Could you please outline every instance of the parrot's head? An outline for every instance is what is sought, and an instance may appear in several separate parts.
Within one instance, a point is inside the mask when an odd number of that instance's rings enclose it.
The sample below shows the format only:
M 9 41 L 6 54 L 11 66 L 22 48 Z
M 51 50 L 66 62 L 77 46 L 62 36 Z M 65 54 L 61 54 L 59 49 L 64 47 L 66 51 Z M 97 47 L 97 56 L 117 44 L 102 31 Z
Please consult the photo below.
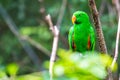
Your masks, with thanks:
M 79 24 L 89 22 L 89 18 L 87 14 L 85 12 L 81 11 L 75 11 L 77 12 L 73 13 L 72 19 L 72 23 L 75 24 Z

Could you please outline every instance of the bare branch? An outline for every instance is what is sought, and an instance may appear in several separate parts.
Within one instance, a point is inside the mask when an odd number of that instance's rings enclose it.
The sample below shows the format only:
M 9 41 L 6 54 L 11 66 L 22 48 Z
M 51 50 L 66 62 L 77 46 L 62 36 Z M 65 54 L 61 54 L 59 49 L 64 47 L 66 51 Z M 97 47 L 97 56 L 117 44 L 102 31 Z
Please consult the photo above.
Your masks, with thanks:
M 68 1 L 66 0 L 62 0 L 61 8 L 60 8 L 58 17 L 56 25 L 60 31 L 60 26 L 62 22 L 66 8 L 67 4 Z M 60 40 L 64 45 L 67 49 L 68 47 L 67 39 L 63 36 L 60 34 L 59 36 L 60 38 Z
M 99 15 L 101 16 L 104 11 L 104 10 L 106 6 L 106 0 L 102 0 L 101 3 L 101 5 L 99 11 Z
M 119 17 L 118 28 L 116 40 L 115 53 L 113 61 L 111 67 L 113 68 L 117 60 L 118 56 L 118 50 L 119 40 L 120 34 L 119 36 L 120 32 L 120 15 Z
M 89 5 L 91 10 L 94 23 L 94 26 L 96 30 L 97 36 L 98 41 L 100 50 L 101 52 L 107 54 L 107 50 L 104 38 L 101 26 L 101 23 L 99 18 L 99 14 L 97 10 L 96 5 L 94 0 L 87 0 L 89 1 Z
M 113 0 L 116 7 L 116 9 L 118 13 L 118 18 L 119 16 L 118 21 L 118 29 L 117 33 L 116 40 L 115 53 L 113 61 L 111 65 L 112 69 L 113 68 L 117 60 L 118 56 L 118 49 L 119 45 L 118 47 L 119 43 L 120 31 L 120 5 L 119 0 Z
M 46 15 L 46 10 L 44 4 L 44 0 L 38 0 L 40 3 L 40 10 L 41 16 L 43 20 L 46 18 L 44 18 Z
M 62 21 L 66 7 L 67 3 L 67 0 L 62 0 L 62 4 L 60 10 L 57 22 L 56 26 L 57 25 L 59 29 L 60 27 L 60 25 Z
M 54 36 L 52 50 L 50 60 L 49 70 L 50 76 L 50 80 L 53 80 L 53 69 L 54 63 L 56 56 L 57 49 L 58 45 L 59 33 L 59 28 L 58 30 L 57 26 L 53 26 L 52 19 L 51 21 L 51 16 L 49 15 L 46 16 L 46 21 L 47 21 L 50 27 L 51 31 L 52 31 Z
M 39 50 L 43 52 L 45 54 L 50 57 L 50 51 L 49 51 L 39 43 L 32 39 L 28 36 L 22 36 L 20 37 L 24 39 L 22 40 L 27 40 L 31 45 L 35 47 Z
M 45 19 L 46 19 L 46 20 L 48 23 L 50 27 L 50 29 L 53 33 L 54 34 L 55 34 L 53 25 L 50 14 L 48 14 Z
M 120 14 L 120 4 L 119 0 L 112 0 L 112 1 L 116 8 L 118 14 L 118 18 Z
M 104 38 L 101 26 L 101 23 L 99 18 L 99 14 L 97 10 L 96 5 L 94 0 L 87 0 L 89 1 L 89 5 L 91 10 L 94 23 L 95 29 L 96 29 L 97 37 L 99 45 L 100 51 L 105 54 L 107 54 L 107 50 Z M 110 80 L 113 80 L 112 73 L 110 69 L 106 69 L 108 70 L 108 78 L 106 79 Z
M 51 21 L 51 16 L 49 15 L 46 16 L 46 20 L 48 23 L 50 27 L 50 29 L 52 32 L 54 36 L 53 43 L 53 45 L 50 59 L 50 63 L 49 70 L 50 76 L 50 80 L 52 80 L 53 76 L 53 69 L 54 63 L 56 56 L 57 49 L 58 45 L 59 33 L 60 25 L 62 21 L 62 19 L 64 15 L 65 9 L 67 2 L 67 0 L 63 0 L 61 7 L 59 16 L 58 17 L 57 24 L 56 25 L 58 26 L 53 26 L 52 19 Z

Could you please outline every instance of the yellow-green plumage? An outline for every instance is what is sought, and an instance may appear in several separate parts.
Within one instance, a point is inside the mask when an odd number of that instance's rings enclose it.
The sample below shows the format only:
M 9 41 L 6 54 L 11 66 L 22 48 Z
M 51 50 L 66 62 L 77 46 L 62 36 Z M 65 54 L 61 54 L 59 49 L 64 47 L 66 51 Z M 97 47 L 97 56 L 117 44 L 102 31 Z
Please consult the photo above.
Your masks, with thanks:
M 70 48 L 74 51 L 77 51 L 83 53 L 83 52 L 93 50 L 95 45 L 95 35 L 94 30 L 90 23 L 88 15 L 84 12 L 82 11 L 75 11 L 77 12 L 73 13 L 72 22 L 73 20 L 73 27 L 70 28 L 68 37 L 69 43 Z

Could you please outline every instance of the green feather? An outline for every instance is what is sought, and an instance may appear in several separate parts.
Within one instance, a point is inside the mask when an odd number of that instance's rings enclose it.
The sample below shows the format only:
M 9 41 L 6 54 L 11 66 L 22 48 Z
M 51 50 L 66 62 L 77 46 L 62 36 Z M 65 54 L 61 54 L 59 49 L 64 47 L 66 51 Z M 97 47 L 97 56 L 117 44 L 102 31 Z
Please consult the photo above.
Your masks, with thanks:
M 95 42 L 95 33 L 93 28 L 90 23 L 89 18 L 89 17 L 85 12 L 81 11 L 75 11 L 77 12 L 73 13 L 73 16 L 77 17 L 76 18 L 75 23 L 74 21 L 73 27 L 70 28 L 68 38 L 70 49 L 74 50 L 72 51 L 77 51 L 83 53 L 81 52 L 90 51 L 94 50 Z
M 69 31 L 69 35 L 68 38 L 70 49 L 74 50 L 73 49 L 72 47 L 73 39 L 73 34 L 74 30 L 72 26 Z

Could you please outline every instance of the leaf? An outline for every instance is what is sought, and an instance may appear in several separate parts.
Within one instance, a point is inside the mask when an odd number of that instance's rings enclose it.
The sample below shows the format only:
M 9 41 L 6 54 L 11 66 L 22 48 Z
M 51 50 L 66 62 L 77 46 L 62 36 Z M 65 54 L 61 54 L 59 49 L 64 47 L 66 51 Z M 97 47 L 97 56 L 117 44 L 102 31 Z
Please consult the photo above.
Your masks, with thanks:
M 110 68 L 110 65 L 113 59 L 108 55 L 97 53 L 99 52 L 86 52 L 86 54 L 84 55 L 79 55 L 81 54 L 76 52 L 72 53 L 71 51 L 68 51 L 61 49 L 58 50 L 58 55 L 60 58 L 55 62 L 54 71 L 54 76 L 57 78 L 63 77 L 67 77 L 69 79 L 75 78 L 73 79 L 78 80 L 98 80 L 105 79 L 107 75 L 107 68 Z
M 16 75 L 18 70 L 19 70 L 19 66 L 15 63 L 11 63 L 9 64 L 8 64 L 6 69 L 9 74 L 9 75 L 14 76 Z

